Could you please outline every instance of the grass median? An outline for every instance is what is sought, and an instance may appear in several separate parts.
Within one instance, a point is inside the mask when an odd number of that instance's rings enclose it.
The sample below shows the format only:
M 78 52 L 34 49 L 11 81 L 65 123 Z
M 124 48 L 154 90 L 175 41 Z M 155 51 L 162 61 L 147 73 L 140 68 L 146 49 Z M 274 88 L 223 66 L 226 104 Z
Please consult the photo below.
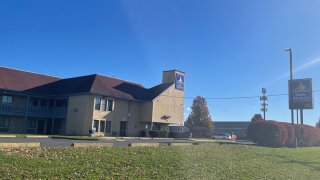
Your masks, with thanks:
M 280 148 L 278 149 L 253 146 L 233 145 L 205 145 L 201 146 L 169 147 L 164 148 L 160 147 L 113 148 L 48 148 L 22 149 L 0 150 L 0 177 L 10 178 L 37 179 L 77 179 L 81 178 L 90 179 L 124 179 L 128 178 L 137 179 L 143 178 L 150 179 L 256 179 L 318 179 L 320 176 L 320 159 L 319 161 L 320 148 L 300 148 L 296 149 Z

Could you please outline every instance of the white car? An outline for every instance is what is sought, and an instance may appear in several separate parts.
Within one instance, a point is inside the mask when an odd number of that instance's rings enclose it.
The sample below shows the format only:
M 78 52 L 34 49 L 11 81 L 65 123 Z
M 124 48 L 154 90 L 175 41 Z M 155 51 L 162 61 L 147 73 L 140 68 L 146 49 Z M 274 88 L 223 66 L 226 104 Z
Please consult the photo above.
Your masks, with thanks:
M 226 133 L 221 133 L 217 134 L 213 134 L 215 135 L 211 136 L 211 139 L 220 139 L 231 140 L 232 138 L 230 134 Z

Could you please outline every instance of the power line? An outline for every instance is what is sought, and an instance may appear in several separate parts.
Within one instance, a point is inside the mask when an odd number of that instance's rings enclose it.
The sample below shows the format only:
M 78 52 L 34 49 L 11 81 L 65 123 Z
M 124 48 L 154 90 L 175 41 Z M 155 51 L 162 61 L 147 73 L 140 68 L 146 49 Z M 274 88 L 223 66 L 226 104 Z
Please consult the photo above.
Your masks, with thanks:
M 247 96 L 231 97 L 204 97 L 205 99 L 210 100 L 230 100 L 243 99 L 247 99 L 260 98 L 259 94 L 254 96 Z M 268 97 L 286 96 L 288 96 L 288 93 L 283 93 L 281 94 L 275 94 L 265 95 Z M 187 97 L 189 96 L 183 97 L 176 96 L 160 95 L 163 96 L 177 98 L 191 99 L 195 99 L 195 97 Z M 320 92 L 320 90 L 313 90 L 315 91 L 311 91 L 314 92 Z

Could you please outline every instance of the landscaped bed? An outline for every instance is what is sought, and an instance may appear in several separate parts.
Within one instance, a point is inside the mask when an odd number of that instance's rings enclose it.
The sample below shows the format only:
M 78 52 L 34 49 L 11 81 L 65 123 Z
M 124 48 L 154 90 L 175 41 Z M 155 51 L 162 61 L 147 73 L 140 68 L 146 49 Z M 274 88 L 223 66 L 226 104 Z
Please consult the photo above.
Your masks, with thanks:
M 320 148 L 268 148 L 253 146 L 231 145 L 201 145 L 197 146 L 173 147 L 166 148 L 158 147 L 111 148 L 45 148 L 0 150 L 0 177 L 9 179 L 14 178 L 42 179 L 63 178 L 85 178 L 89 179 L 108 178 L 144 178 L 148 179 L 153 178 L 166 179 L 170 178 L 179 179 L 285 179 L 318 179 L 320 176 Z

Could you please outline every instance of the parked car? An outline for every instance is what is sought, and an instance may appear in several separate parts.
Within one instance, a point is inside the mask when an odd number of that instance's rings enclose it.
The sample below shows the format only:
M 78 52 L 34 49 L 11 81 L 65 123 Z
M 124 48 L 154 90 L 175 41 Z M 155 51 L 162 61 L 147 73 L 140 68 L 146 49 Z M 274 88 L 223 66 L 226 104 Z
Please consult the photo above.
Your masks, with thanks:
M 230 134 L 226 133 L 221 133 L 217 134 L 213 134 L 215 135 L 211 136 L 211 139 L 222 139 L 231 140 L 232 138 Z
M 231 136 L 231 140 L 236 141 L 238 138 L 236 135 L 232 134 Z

